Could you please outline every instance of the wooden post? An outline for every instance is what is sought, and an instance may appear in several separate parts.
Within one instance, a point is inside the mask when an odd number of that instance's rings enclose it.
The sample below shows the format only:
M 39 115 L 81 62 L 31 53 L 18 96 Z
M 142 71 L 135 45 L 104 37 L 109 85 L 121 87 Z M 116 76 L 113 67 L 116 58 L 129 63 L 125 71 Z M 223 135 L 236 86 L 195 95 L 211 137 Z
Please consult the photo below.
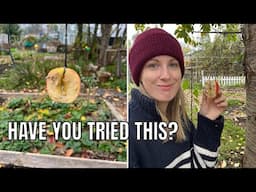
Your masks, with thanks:
M 39 154 L 29 153 L 19 152 L 0 150 L 0 164 L 18 166 L 18 167 L 39 168 L 127 168 L 127 163 L 125 162 L 113 161 L 90 159 L 72 157 L 68 157 L 53 155 L 49 155 Z
M 117 49 L 117 69 L 116 74 L 118 78 L 121 77 L 121 50 L 119 49 Z

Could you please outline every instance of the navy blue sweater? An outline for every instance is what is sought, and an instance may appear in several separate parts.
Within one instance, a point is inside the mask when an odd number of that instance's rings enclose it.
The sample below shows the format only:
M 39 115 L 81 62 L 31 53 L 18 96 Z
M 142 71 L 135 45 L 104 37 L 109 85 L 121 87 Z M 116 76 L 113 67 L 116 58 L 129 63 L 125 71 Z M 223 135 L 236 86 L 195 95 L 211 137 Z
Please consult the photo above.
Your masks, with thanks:
M 200 168 L 215 167 L 218 154 L 218 148 L 220 145 L 220 139 L 224 123 L 223 115 L 213 121 L 203 116 L 198 113 L 198 126 L 196 130 L 191 120 L 189 124 L 190 127 L 185 131 L 186 137 L 185 141 L 178 143 L 172 140 L 165 142 L 161 140 L 137 140 L 137 128 L 134 122 L 161 122 L 161 118 L 155 107 L 155 101 L 141 94 L 138 89 L 132 89 L 131 94 L 131 99 L 129 103 L 129 167 L 133 168 Z

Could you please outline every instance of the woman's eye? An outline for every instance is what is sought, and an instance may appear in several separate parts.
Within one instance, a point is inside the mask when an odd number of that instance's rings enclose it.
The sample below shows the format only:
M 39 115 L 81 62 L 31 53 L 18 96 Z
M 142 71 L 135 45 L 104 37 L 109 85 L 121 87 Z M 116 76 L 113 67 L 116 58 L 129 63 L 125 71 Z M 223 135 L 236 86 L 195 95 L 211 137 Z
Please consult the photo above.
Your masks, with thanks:
M 178 67 L 178 63 L 170 63 L 169 66 L 170 67 L 174 68 Z
M 148 68 L 152 68 L 153 69 L 158 68 L 159 65 L 157 64 L 152 63 L 147 65 Z

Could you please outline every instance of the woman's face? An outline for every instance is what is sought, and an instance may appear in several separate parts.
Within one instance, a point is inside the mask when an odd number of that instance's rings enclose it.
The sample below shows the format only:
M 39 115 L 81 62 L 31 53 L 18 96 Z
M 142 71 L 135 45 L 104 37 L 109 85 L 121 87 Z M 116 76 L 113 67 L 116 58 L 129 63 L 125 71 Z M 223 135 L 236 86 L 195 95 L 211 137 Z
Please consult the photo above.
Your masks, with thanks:
M 160 102 L 168 102 L 172 100 L 175 96 L 180 88 L 182 77 L 179 62 L 173 57 L 165 55 L 160 55 L 162 56 L 158 56 L 154 57 L 148 61 L 147 61 L 142 70 L 141 77 L 140 81 L 143 85 L 146 92 L 152 97 L 156 100 Z

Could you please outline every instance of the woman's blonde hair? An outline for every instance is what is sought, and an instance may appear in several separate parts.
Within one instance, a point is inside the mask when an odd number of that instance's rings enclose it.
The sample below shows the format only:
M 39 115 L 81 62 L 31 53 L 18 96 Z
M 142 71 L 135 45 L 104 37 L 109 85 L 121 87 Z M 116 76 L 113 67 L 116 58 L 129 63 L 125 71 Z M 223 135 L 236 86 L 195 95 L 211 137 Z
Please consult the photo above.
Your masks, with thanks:
M 175 97 L 168 103 L 167 109 L 165 114 L 164 114 L 161 112 L 156 103 L 156 108 L 157 108 L 162 119 L 164 121 L 168 122 L 173 121 L 177 122 L 178 126 L 178 130 L 176 133 L 176 142 L 181 142 L 185 140 L 186 140 L 185 129 L 187 129 L 189 128 L 188 123 L 189 125 L 189 120 L 186 111 L 186 104 L 184 94 L 182 89 L 180 88 L 177 93 Z
M 156 108 L 159 113 L 161 117 L 162 121 L 167 122 L 175 121 L 178 125 L 178 129 L 176 133 L 176 142 L 181 142 L 185 140 L 186 140 L 185 129 L 188 129 L 189 127 L 189 121 L 188 116 L 186 112 L 186 105 L 184 93 L 181 87 L 180 87 L 175 97 L 170 101 L 169 102 L 165 114 L 162 113 L 164 112 L 161 112 L 156 101 Z M 143 84 L 141 84 L 142 86 L 139 87 L 140 92 L 149 97 L 152 98 L 145 89 L 143 85 Z M 165 142 L 169 140 L 167 139 L 166 139 Z

